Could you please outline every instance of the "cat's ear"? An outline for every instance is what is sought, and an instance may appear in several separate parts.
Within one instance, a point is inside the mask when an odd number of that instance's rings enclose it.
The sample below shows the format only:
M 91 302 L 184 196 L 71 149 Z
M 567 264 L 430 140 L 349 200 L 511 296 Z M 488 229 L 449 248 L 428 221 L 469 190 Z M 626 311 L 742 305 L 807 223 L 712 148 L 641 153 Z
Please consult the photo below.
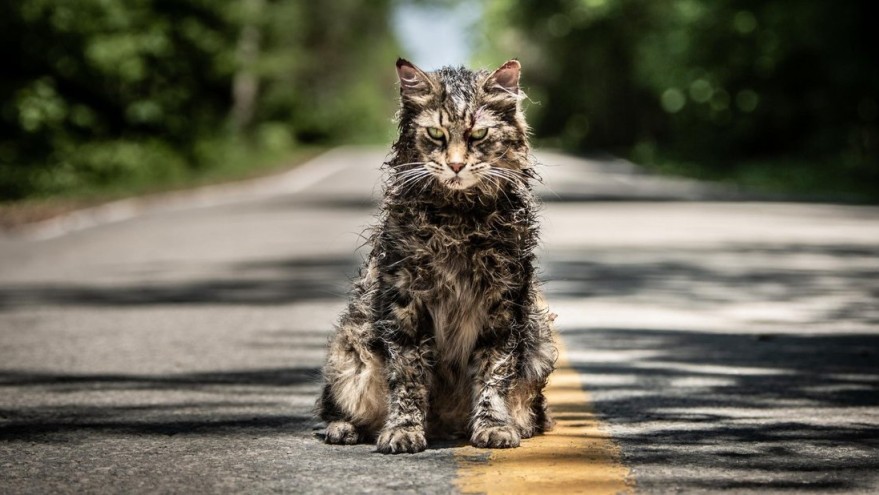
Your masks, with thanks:
M 508 61 L 490 75 L 486 80 L 485 87 L 486 91 L 502 91 L 518 97 L 519 93 L 519 80 L 521 65 L 517 60 L 513 59 Z
M 405 59 L 398 58 L 396 65 L 400 86 L 401 95 L 406 96 L 418 96 L 426 94 L 430 92 L 432 88 L 429 76 L 423 71 Z

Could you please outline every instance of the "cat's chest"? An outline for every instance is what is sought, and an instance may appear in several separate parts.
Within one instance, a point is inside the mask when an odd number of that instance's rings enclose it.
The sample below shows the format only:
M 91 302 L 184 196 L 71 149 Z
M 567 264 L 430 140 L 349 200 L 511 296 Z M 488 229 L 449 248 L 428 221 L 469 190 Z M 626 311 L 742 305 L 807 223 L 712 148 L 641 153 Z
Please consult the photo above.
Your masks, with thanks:
M 436 285 L 458 292 L 480 290 L 485 281 L 498 266 L 504 264 L 506 257 L 493 247 L 493 241 L 489 237 L 478 234 L 458 235 L 439 235 L 426 241 L 419 257 L 413 261 L 416 265 L 427 268 L 426 274 L 433 278 Z
M 412 244 L 418 246 L 418 251 L 425 256 L 434 258 L 446 264 L 451 268 L 459 268 L 468 270 L 479 265 L 481 260 L 487 256 L 495 256 L 500 252 L 510 252 L 510 246 L 517 243 L 518 230 L 509 225 L 478 218 L 468 218 L 464 215 L 448 216 L 419 217 L 406 226 Z
M 418 214 L 405 217 L 389 223 L 383 239 L 389 255 L 388 263 L 392 272 L 399 271 L 405 275 L 407 289 L 417 292 L 430 292 L 434 298 L 472 300 L 512 284 L 521 252 L 517 235 L 522 235 L 508 224 L 450 215 L 439 216 Z

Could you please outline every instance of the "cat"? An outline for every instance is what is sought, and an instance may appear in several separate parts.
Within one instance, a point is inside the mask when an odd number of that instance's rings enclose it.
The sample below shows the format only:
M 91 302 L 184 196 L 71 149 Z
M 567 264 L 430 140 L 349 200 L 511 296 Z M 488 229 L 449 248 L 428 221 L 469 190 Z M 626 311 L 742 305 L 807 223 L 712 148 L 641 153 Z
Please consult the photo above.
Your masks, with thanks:
M 519 85 L 520 63 L 512 59 L 493 72 L 447 67 L 429 73 L 400 58 L 396 64 L 400 87 L 399 135 L 385 168 L 387 175 L 379 220 L 367 242 L 371 249 L 329 345 L 328 357 L 323 370 L 324 386 L 315 410 L 327 424 L 325 442 L 332 444 L 351 444 L 374 439 L 379 453 L 416 453 L 427 448 L 427 439 L 468 436 L 472 445 L 485 448 L 519 447 L 520 440 L 548 430 L 552 424 L 543 391 L 556 359 L 551 327 L 552 316 L 542 303 L 537 281 L 534 250 L 539 240 L 535 201 L 530 183 L 538 178 L 533 168 Z

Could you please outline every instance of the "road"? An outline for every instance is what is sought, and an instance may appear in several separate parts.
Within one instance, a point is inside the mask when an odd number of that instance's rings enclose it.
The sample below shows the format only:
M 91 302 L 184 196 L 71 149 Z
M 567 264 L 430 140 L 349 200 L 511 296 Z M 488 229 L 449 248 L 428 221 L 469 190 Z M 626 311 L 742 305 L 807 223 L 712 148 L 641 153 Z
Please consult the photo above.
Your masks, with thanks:
M 450 493 L 475 487 L 460 482 L 471 469 L 514 477 L 517 463 L 454 444 L 439 444 L 415 456 L 382 456 L 369 445 L 342 447 L 320 443 L 321 425 L 311 415 L 326 340 L 362 253 L 360 232 L 370 224 L 382 150 L 346 147 L 325 154 L 291 174 L 201 200 L 140 209 L 117 204 L 122 214 L 87 214 L 0 239 L 0 493 L 269 493 Z M 741 201 L 738 193 L 694 182 L 650 177 L 621 162 L 595 162 L 543 152 L 544 198 L 541 267 L 569 365 L 582 408 L 597 419 L 592 437 L 606 436 L 616 461 L 625 468 L 626 490 L 641 493 L 878 493 L 879 481 L 879 207 Z M 583 480 L 567 485 L 567 491 L 597 493 L 599 486 Z M 581 472 L 568 458 L 569 476 Z

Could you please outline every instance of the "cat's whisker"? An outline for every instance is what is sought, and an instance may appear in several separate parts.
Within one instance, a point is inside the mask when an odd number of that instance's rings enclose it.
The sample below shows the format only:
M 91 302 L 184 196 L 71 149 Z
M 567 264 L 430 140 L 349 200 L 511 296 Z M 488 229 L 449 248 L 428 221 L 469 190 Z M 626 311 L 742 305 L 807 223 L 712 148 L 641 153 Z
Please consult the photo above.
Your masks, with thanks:
M 421 166 L 423 167 L 417 167 L 406 170 L 399 171 L 395 173 L 395 176 L 404 176 L 415 173 L 427 172 L 428 171 L 425 167 Z
M 486 182 L 491 185 L 495 192 L 498 192 L 502 190 L 502 186 L 498 179 L 492 176 L 486 174 L 485 178 Z
M 493 169 L 494 173 L 499 176 L 503 177 L 518 186 L 523 186 L 527 184 L 527 178 L 525 175 L 516 172 L 509 169 Z
M 512 203 L 513 202 L 507 193 L 507 191 L 502 187 L 500 187 L 500 191 L 501 193 L 507 201 L 508 203 Z
M 424 193 L 427 188 L 432 182 L 428 179 L 429 180 L 425 180 L 421 188 L 418 193 L 420 194 Z M 432 174 L 430 175 L 433 176 L 436 180 L 436 176 Z
M 405 169 L 401 169 L 395 170 L 395 173 L 405 173 L 410 172 L 414 170 L 424 170 L 426 165 L 427 165 L 427 162 L 423 162 L 425 163 L 420 163 L 415 166 L 410 167 Z
M 513 148 L 511 147 L 507 147 L 501 155 L 500 155 L 496 158 L 487 162 L 485 162 L 491 165 L 492 165 L 505 158 L 506 154 Z
M 401 186 L 401 192 L 411 191 L 414 187 L 423 182 L 422 190 L 424 189 L 424 185 L 428 184 L 430 178 L 433 174 L 425 173 L 427 174 L 420 175 L 409 180 L 405 184 Z
M 395 181 L 392 182 L 395 184 L 399 184 L 405 182 L 410 179 L 410 178 L 415 177 L 422 175 L 423 174 L 409 174 L 409 175 L 397 177 Z
M 402 189 L 411 184 L 417 182 L 422 179 L 429 175 L 429 173 L 425 172 L 426 173 L 416 174 L 411 177 L 409 177 L 399 183 L 398 186 Z
M 403 175 L 401 173 L 400 179 L 404 182 L 414 177 L 417 177 L 430 174 L 428 171 L 422 170 L 418 170 L 411 173 Z
M 487 174 L 497 178 L 508 182 L 512 184 L 518 184 L 519 182 L 516 177 L 512 177 L 504 173 L 498 171 L 498 169 L 492 169 Z
M 525 175 L 524 171 L 511 168 L 497 167 L 493 167 L 497 170 L 518 175 L 520 176 L 524 176 Z
M 426 173 L 430 173 L 426 170 L 422 169 L 415 169 L 399 173 L 394 177 L 397 179 L 401 179 L 403 180 L 412 176 Z
M 492 174 L 487 174 L 485 177 L 494 185 L 496 190 L 502 194 L 508 202 L 512 202 L 503 187 L 500 177 Z
M 407 189 L 412 190 L 421 183 L 421 187 L 420 191 L 423 191 L 426 187 L 430 183 L 431 175 L 427 175 L 411 183 Z
M 505 169 L 497 167 L 491 167 L 491 172 L 495 174 L 500 175 L 508 176 L 509 174 L 508 169 Z
M 421 189 L 418 191 L 424 191 L 433 181 L 437 179 L 436 175 L 432 174 L 427 174 L 420 179 L 416 181 L 411 184 L 410 189 L 414 189 L 418 184 L 421 184 Z
M 429 162 L 410 162 L 408 163 L 396 163 L 394 164 L 394 168 L 396 168 L 405 167 L 409 165 L 423 165 Z
M 406 181 L 396 184 L 395 187 L 399 192 L 404 192 L 413 184 L 418 182 L 424 178 L 423 176 L 418 176 L 410 179 Z
M 496 170 L 505 173 L 513 174 L 522 177 L 523 177 L 527 174 L 523 171 L 519 170 L 510 168 L 498 167 L 492 167 L 493 170 Z

